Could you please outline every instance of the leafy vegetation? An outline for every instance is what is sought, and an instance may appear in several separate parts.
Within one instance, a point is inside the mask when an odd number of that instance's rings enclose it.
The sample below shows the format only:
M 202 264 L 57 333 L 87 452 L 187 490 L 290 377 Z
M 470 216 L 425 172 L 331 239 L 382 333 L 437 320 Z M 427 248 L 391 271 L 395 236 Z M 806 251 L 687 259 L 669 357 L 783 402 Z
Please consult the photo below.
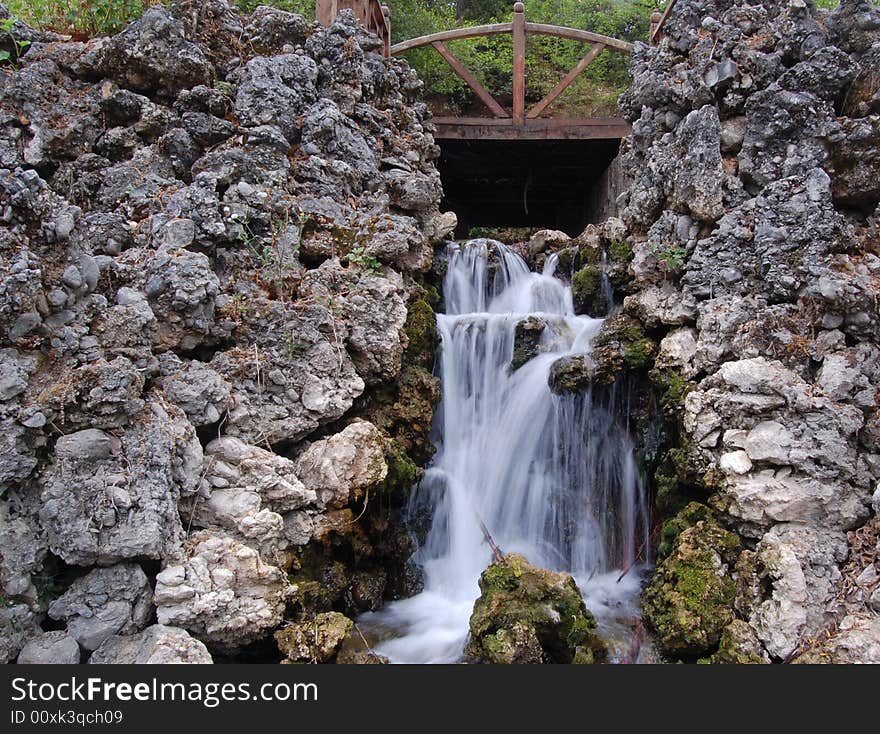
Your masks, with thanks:
M 6 5 L 12 16 L 19 18 L 30 25 L 80 37 L 90 37 L 106 35 L 118 32 L 129 22 L 138 17 L 149 7 L 158 4 L 160 0 L 6 0 Z

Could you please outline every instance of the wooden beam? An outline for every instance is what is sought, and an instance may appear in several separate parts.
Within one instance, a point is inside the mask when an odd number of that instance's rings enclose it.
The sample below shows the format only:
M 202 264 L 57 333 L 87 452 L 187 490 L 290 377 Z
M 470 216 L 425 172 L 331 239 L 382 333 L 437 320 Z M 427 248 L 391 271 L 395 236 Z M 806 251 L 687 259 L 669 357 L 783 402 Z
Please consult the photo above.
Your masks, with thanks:
M 677 0 L 669 0 L 669 1 L 662 15 L 655 25 L 651 30 L 649 37 L 649 43 L 656 44 L 661 39 L 663 27 L 676 4 Z
M 522 125 L 514 125 L 511 119 L 479 118 L 435 117 L 433 121 L 436 129 L 435 137 L 438 141 L 447 140 L 499 140 L 503 141 L 526 140 L 618 140 L 630 134 L 632 127 L 622 118 L 546 118 L 526 119 Z
M 525 10 L 522 2 L 514 3 L 513 28 L 513 119 L 515 124 L 521 125 L 525 118 L 525 66 L 526 44 L 525 19 Z
M 500 23 L 449 30 L 415 38 L 396 44 L 391 47 L 392 56 L 403 52 L 432 44 L 436 41 L 442 42 L 452 40 L 502 34 L 512 32 L 513 23 Z
M 605 48 L 605 44 L 596 44 L 591 49 L 565 77 L 539 102 L 528 112 L 527 118 L 537 118 L 545 108 L 554 102 L 586 68 Z
M 632 52 L 633 44 L 606 36 L 579 29 L 527 22 L 525 26 L 526 34 L 547 35 L 592 43 L 601 43 L 611 49 L 628 53 Z
M 496 118 L 509 118 L 509 114 L 482 85 L 476 78 L 441 41 L 435 41 L 431 44 L 436 50 L 443 57 L 452 68 L 458 76 L 462 78 L 480 99 L 489 109 Z

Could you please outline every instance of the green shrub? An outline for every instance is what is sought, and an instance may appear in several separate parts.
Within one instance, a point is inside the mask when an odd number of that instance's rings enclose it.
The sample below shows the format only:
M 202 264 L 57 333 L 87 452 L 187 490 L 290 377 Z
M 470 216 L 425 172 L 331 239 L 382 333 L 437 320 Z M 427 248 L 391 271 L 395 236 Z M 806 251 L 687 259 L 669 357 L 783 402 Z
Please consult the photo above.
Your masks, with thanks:
M 158 0 L 7 0 L 6 5 L 12 15 L 33 26 L 84 37 L 93 37 L 113 34 L 121 30 L 131 21 L 139 17 L 149 7 L 159 4 Z

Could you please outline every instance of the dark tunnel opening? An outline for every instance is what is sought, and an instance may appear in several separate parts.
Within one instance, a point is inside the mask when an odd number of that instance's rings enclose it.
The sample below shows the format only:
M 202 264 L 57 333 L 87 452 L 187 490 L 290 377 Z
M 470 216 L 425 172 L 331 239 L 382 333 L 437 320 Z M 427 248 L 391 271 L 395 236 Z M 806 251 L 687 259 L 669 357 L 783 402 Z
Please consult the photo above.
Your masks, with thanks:
M 443 209 L 455 211 L 459 220 L 456 237 L 467 237 L 471 227 L 510 227 L 549 228 L 561 230 L 572 236 L 580 234 L 587 225 L 607 214 L 609 190 L 607 171 L 618 152 L 619 139 L 583 140 L 450 140 L 438 140 L 442 151 L 439 164 L 445 195 Z

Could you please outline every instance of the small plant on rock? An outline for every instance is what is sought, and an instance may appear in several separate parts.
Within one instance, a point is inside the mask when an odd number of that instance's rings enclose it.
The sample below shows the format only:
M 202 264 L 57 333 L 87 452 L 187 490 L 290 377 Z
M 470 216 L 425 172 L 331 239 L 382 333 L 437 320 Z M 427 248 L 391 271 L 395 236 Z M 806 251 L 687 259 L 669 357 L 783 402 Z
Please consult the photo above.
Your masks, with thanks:
M 381 270 L 381 264 L 376 257 L 367 253 L 363 246 L 358 245 L 352 248 L 347 257 L 349 262 L 372 274 L 378 274 Z
M 16 66 L 24 52 L 30 44 L 30 41 L 17 39 L 14 34 L 15 18 L 8 18 L 0 20 L 0 30 L 8 35 L 12 42 L 15 54 L 15 59 L 8 50 L 0 50 L 0 64 L 5 63 L 11 63 Z
M 662 247 L 659 245 L 655 245 L 651 248 L 653 253 L 657 258 L 658 262 L 662 265 L 667 273 L 677 272 L 680 271 L 684 264 L 686 255 L 686 250 L 684 246 L 675 244 Z

